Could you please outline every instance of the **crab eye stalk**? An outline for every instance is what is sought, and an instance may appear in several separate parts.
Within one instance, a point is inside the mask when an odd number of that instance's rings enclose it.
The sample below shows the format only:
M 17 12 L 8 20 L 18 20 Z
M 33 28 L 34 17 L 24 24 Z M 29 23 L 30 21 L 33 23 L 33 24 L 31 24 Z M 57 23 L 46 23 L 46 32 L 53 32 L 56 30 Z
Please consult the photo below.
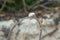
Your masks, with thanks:
M 44 19 L 42 18 L 40 18 L 39 21 L 42 26 L 44 23 Z

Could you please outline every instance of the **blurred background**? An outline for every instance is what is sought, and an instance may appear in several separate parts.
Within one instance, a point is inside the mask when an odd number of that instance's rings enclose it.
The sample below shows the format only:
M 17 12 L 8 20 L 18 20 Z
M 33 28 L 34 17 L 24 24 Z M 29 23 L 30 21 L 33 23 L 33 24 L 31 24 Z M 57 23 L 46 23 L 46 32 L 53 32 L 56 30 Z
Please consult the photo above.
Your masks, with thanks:
M 60 6 L 60 0 L 0 0 L 0 20 L 7 20 L 12 18 L 10 17 L 13 17 L 22 18 L 27 16 L 29 12 L 36 12 L 38 14 L 43 13 L 41 12 L 48 13 L 48 11 L 51 12 L 56 12 L 57 8 L 58 10 Z
M 39 31 L 41 34 L 42 32 L 40 32 L 40 26 L 41 25 L 44 29 L 45 30 L 41 29 L 43 30 L 43 34 L 42 34 L 44 39 L 47 35 L 47 37 L 46 40 L 57 40 L 55 39 L 60 40 L 60 0 L 0 0 L 0 40 L 12 40 L 10 39 L 15 40 L 17 37 L 17 39 L 22 40 L 31 40 L 29 39 L 33 40 L 37 40 L 35 38 L 39 39 L 40 33 L 39 35 Z M 34 16 L 30 17 L 28 16 L 30 12 L 37 14 L 35 15 L 37 19 L 34 19 Z M 40 20 L 38 22 L 42 22 L 41 23 L 39 26 L 38 28 L 37 24 L 38 25 L 37 21 L 36 20 Z M 50 36 L 51 35 L 53 36 Z

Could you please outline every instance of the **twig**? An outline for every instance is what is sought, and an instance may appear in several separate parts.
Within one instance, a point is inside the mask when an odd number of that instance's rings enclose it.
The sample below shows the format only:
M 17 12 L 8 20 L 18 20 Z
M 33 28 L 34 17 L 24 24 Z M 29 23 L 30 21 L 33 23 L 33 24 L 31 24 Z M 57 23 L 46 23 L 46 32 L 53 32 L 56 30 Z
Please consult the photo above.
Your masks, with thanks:
M 36 18 L 36 14 L 35 17 L 39 25 L 40 29 L 40 31 L 39 40 L 41 40 L 42 32 L 42 26 L 41 26 L 39 21 L 37 17 Z
M 41 7 L 45 9 L 46 10 L 50 10 L 50 8 L 43 5 L 47 4 L 48 3 L 42 4 L 40 6 L 39 2 L 40 4 L 40 0 L 36 0 L 38 1 L 34 4 L 30 6 L 28 10 L 34 10 L 38 7 Z
M 47 10 L 50 10 L 50 8 L 43 5 L 39 5 L 42 7 Z
M 43 39 L 41 38 L 42 34 L 42 29 L 40 25 L 40 31 L 39 40 Z
M 25 0 L 21 0 L 23 1 L 23 5 L 25 13 L 27 13 L 27 10 Z
M 38 5 L 34 7 L 33 8 L 34 11 L 37 7 L 41 7 L 45 9 L 43 10 L 50 10 L 50 8 L 43 5 Z
M 16 26 L 18 23 L 15 23 L 13 27 L 11 28 L 8 34 L 7 40 L 10 40 L 11 35 L 13 30 Z M 15 22 L 15 18 L 14 21 Z
M 58 29 L 57 26 L 53 31 L 45 35 L 40 39 L 42 39 L 49 35 L 50 36 L 55 33 Z
M 14 24 L 13 28 L 12 27 L 8 34 L 7 40 L 11 40 L 10 39 L 12 33 L 12 30 L 14 29 L 16 25 Z
M 6 4 L 6 0 L 4 0 L 4 2 L 0 10 L 0 12 L 3 10 Z
M 35 6 L 40 3 L 40 0 L 37 0 L 37 2 L 29 7 L 29 11 L 31 9 Z

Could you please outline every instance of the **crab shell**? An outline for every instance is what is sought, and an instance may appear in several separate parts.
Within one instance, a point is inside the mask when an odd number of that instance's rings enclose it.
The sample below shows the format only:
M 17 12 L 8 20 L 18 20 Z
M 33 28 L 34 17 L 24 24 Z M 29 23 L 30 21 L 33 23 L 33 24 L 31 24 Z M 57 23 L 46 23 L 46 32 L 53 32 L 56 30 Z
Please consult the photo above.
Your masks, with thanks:
M 28 17 L 31 17 L 35 15 L 35 14 L 36 13 L 32 12 L 30 13 L 29 13 Z

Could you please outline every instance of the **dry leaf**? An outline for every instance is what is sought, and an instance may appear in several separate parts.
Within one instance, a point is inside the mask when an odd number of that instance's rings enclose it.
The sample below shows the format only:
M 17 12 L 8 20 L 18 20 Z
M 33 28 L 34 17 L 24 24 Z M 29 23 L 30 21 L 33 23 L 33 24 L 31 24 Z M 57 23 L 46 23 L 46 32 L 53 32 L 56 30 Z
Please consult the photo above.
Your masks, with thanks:
M 0 17 L 2 17 L 6 16 L 6 14 L 0 14 Z

